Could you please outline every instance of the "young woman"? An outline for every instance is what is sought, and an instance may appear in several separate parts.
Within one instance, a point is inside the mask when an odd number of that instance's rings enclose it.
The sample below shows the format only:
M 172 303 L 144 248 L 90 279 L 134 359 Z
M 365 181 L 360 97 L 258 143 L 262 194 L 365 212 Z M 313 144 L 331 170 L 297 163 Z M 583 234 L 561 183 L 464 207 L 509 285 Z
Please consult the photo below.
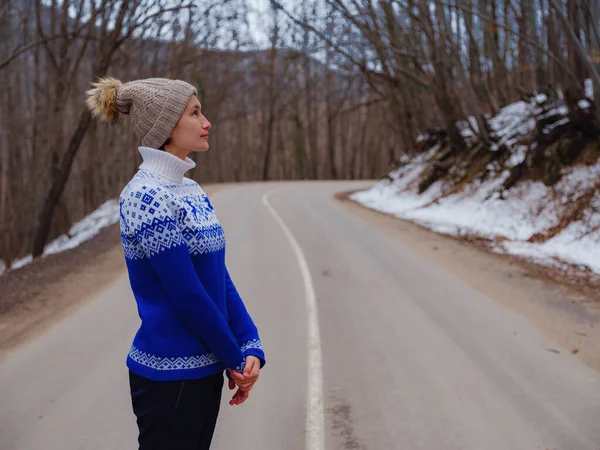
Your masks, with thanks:
M 124 84 L 113 78 L 103 78 L 92 84 L 86 104 L 94 116 L 100 116 L 109 122 L 117 122 L 122 114 L 130 114 L 134 131 L 141 142 L 139 149 L 144 161 L 120 195 L 120 223 L 122 243 L 130 281 L 141 321 L 127 357 L 133 411 L 137 418 L 140 450 L 194 450 L 209 449 L 219 411 L 224 372 L 229 376 L 229 389 L 239 388 L 229 403 L 237 406 L 246 400 L 265 363 L 265 358 L 258 332 L 225 266 L 225 235 L 208 198 L 197 182 L 184 177 L 184 173 L 196 165 L 187 154 L 208 150 L 210 122 L 203 116 L 195 87 L 183 81 L 155 78 L 132 81 Z

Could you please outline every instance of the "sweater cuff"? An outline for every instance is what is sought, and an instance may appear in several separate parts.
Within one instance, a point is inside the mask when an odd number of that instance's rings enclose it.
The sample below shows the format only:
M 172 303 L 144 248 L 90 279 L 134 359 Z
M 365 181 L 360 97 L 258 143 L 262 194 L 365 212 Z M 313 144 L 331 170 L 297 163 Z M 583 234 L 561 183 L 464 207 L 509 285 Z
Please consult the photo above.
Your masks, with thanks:
M 251 355 L 259 358 L 260 362 L 260 368 L 262 369 L 266 363 L 266 360 L 264 352 L 261 341 L 258 339 L 253 339 L 242 344 L 241 349 L 244 358 Z

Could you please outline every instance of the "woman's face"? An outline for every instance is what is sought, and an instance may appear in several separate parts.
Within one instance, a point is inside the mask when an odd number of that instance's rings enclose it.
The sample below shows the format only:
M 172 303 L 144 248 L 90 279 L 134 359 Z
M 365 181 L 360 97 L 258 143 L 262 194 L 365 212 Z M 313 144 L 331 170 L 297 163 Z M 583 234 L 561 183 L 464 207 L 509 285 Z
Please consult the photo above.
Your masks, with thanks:
M 211 124 L 201 112 L 201 105 L 196 95 L 192 95 L 189 100 L 183 113 L 171 134 L 170 143 L 166 148 L 176 153 L 188 153 L 198 151 L 207 151 L 209 148 L 208 140 Z

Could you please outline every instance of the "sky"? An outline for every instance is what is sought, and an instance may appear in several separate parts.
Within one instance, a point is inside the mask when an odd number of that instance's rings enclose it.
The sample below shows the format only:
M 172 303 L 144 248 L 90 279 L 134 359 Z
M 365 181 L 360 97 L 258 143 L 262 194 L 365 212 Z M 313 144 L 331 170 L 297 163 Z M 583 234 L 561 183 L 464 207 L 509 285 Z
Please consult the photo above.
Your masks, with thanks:
M 269 44 L 268 38 L 265 27 L 265 23 L 261 19 L 267 13 L 269 6 L 269 0 L 247 0 L 249 10 L 250 10 L 248 19 L 250 27 L 250 31 L 259 48 L 266 48 Z

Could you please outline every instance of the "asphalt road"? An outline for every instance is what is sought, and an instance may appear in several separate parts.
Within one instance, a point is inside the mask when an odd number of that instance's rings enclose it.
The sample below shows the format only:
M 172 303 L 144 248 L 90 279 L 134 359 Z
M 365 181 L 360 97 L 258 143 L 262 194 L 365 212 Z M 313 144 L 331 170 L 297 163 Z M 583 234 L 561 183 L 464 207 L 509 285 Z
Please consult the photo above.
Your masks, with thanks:
M 213 448 L 224 450 L 418 449 L 469 450 L 600 450 L 600 375 L 538 332 L 524 318 L 474 289 L 354 214 L 331 197 L 335 192 L 360 187 L 366 183 L 322 183 L 248 184 L 217 192 L 210 197 L 224 226 L 228 241 L 227 260 L 231 274 L 260 330 L 269 361 L 246 405 L 229 407 L 230 392 L 225 390 Z M 126 273 L 71 315 L 0 362 L 0 450 L 121 450 L 137 448 L 135 421 L 130 407 L 125 357 L 139 321 Z M 560 355 L 547 349 L 560 349 Z

